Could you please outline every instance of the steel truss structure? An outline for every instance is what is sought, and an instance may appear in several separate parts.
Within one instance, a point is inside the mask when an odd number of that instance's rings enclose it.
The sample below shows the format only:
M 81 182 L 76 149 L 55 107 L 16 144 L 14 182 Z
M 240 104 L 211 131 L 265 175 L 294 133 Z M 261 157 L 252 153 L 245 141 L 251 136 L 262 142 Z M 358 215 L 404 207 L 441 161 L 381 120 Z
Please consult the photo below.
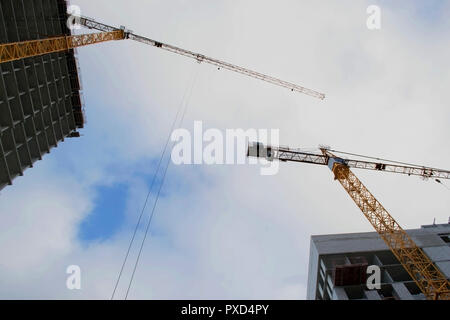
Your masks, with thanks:
M 444 275 L 401 227 L 389 213 L 353 173 L 349 168 L 356 168 L 392 172 L 417 176 L 450 179 L 450 171 L 424 167 L 401 166 L 379 162 L 380 163 L 339 158 L 325 148 L 321 148 L 321 153 L 312 153 L 286 147 L 279 147 L 265 146 L 259 143 L 249 145 L 247 156 L 262 157 L 270 161 L 274 160 L 300 162 L 321 165 L 327 165 L 333 172 L 336 180 L 338 180 L 362 212 L 426 297 L 428 299 L 450 300 L 450 283 Z
M 254 78 L 279 86 L 323 100 L 326 96 L 324 94 L 304 87 L 257 72 L 222 61 L 213 58 L 168 44 L 135 34 L 132 32 L 127 32 L 127 38 L 136 41 L 162 49 L 197 60 L 199 63 L 203 62 Z M 100 23 L 91 18 L 85 17 L 80 17 L 78 20 L 81 25 L 88 28 L 106 32 L 114 31 L 119 29 L 102 23 Z
M 38 56 L 46 54 L 70 50 L 75 48 L 98 43 L 115 40 L 121 40 L 125 38 L 125 34 L 123 30 L 113 30 L 115 31 L 78 35 L 54 37 L 45 39 L 32 40 L 19 42 L 0 44 L 0 63 L 9 62 L 26 58 Z
M 348 167 L 353 168 L 381 171 L 411 175 L 420 176 L 424 178 L 435 178 L 450 179 L 450 171 L 428 167 L 412 166 L 400 165 L 384 162 L 375 162 L 351 159 L 344 159 L 340 158 Z M 290 161 L 324 165 L 328 165 L 328 163 L 330 156 L 324 154 L 303 152 L 299 150 L 280 147 L 269 147 L 272 153 L 272 157 L 281 161 Z

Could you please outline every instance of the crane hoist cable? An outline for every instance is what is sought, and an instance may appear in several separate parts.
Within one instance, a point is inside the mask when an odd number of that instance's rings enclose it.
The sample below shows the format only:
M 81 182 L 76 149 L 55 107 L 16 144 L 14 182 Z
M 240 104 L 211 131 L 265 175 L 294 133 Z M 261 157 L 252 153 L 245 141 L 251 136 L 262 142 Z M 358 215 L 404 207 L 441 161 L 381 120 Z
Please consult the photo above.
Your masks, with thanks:
M 110 299 L 113 300 L 114 298 L 119 284 L 126 264 L 130 254 L 132 246 L 134 242 L 140 225 L 152 191 L 155 184 L 158 172 L 159 172 L 170 141 L 170 137 L 172 133 L 175 128 L 181 112 L 182 114 L 186 99 L 189 93 L 189 86 L 187 86 L 182 99 L 178 108 L 170 129 L 162 152 L 160 157 L 155 171 L 148 191 L 142 208 L 131 239 L 129 244 L 117 278 L 115 284 L 112 294 Z M 193 75 L 191 82 L 192 86 L 197 76 Z
M 415 282 L 427 299 L 450 300 L 450 282 L 447 278 L 408 234 L 363 184 L 349 168 L 357 168 L 415 175 L 427 178 L 432 177 L 436 179 L 450 179 L 450 171 L 423 167 L 406 166 L 339 158 L 328 150 L 329 148 L 322 147 L 318 153 L 310 153 L 287 147 L 266 146 L 261 143 L 255 143 L 248 146 L 247 156 L 263 158 L 270 161 L 276 160 L 308 163 L 329 166 L 335 177 L 340 183 L 401 264 Z
M 134 264 L 133 269 L 128 285 L 125 296 L 125 300 L 127 299 L 130 292 L 131 288 L 142 253 L 155 212 L 158 202 L 161 190 L 162 190 L 171 160 L 170 156 L 169 156 L 163 170 L 163 174 L 158 189 L 157 193 L 154 200 L 152 209 L 145 229 L 144 236 L 141 242 L 137 256 Z M 198 69 L 193 78 L 191 86 L 188 94 L 184 97 L 176 116 L 170 133 L 163 152 L 161 158 L 160 165 L 162 161 L 167 150 L 168 145 L 170 138 L 172 132 L 175 127 L 179 128 L 182 124 L 186 115 L 189 105 L 193 90 L 196 84 L 198 76 Z M 157 175 L 159 171 L 160 166 L 159 165 L 153 179 L 152 186 L 149 191 L 149 194 L 152 189 Z M 146 200 L 143 211 L 145 210 L 145 205 L 147 204 L 147 200 Z M 179 116 L 181 111 L 181 118 Z

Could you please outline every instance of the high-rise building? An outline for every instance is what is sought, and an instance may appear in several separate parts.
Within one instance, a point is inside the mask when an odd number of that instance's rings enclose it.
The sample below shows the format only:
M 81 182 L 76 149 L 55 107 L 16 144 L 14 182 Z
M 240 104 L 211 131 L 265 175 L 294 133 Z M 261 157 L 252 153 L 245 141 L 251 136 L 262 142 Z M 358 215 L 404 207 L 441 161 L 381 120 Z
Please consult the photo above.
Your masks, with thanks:
M 72 50 L 67 52 L 54 53 L 36 57 L 0 64 L 1 77 L 0 82 L 0 189 L 12 183 L 13 179 L 23 174 L 25 169 L 32 167 L 37 160 L 41 160 L 44 155 L 66 138 L 80 136 L 76 129 L 83 128 L 84 120 L 80 92 L 80 85 L 75 52 Z M 46 38 L 59 35 L 70 35 L 71 31 L 67 27 L 67 5 L 65 0 L 0 0 L 0 43 L 7 43 Z
M 375 300 L 396 299 L 401 300 L 426 299 L 409 275 L 376 232 L 360 233 L 327 235 L 311 236 L 310 255 L 307 294 L 307 299 L 312 300 Z M 450 223 L 448 224 L 436 224 L 423 226 L 419 229 L 406 230 L 415 242 L 435 264 L 447 278 L 450 278 Z M 368 289 L 367 284 L 367 267 L 372 265 L 379 266 L 381 278 L 380 289 Z

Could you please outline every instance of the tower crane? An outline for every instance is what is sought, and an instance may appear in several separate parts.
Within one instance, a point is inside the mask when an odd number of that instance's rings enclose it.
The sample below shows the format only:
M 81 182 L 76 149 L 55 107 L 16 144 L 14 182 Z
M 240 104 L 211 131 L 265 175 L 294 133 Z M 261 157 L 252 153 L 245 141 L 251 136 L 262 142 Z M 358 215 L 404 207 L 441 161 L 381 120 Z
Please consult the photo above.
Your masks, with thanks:
M 76 17 L 75 21 L 79 22 L 80 25 L 90 29 L 101 31 L 97 33 L 54 37 L 43 39 L 0 44 L 0 63 L 3 63 L 30 57 L 51 53 L 65 51 L 79 47 L 108 41 L 129 39 L 159 48 L 197 60 L 199 63 L 203 62 L 257 79 L 298 92 L 323 100 L 325 96 L 324 94 L 301 86 L 293 83 L 289 82 L 226 62 L 168 44 L 135 34 L 127 30 L 123 27 L 118 28 L 94 21 L 94 19 L 85 17 Z
M 299 149 L 292 149 L 288 147 L 282 147 L 266 146 L 261 143 L 249 144 L 247 156 L 263 158 L 269 161 L 277 160 L 285 162 L 290 161 L 307 163 L 328 166 L 334 174 L 334 179 L 338 180 L 380 236 L 414 281 L 427 299 L 450 300 L 450 282 L 446 277 L 433 263 L 423 251 L 403 229 L 382 205 L 363 184 L 349 168 L 357 168 L 420 176 L 424 178 L 450 179 L 450 171 L 413 165 L 379 162 L 363 161 L 352 159 L 346 159 L 337 156 L 327 147 L 320 147 L 321 152 L 306 152 Z

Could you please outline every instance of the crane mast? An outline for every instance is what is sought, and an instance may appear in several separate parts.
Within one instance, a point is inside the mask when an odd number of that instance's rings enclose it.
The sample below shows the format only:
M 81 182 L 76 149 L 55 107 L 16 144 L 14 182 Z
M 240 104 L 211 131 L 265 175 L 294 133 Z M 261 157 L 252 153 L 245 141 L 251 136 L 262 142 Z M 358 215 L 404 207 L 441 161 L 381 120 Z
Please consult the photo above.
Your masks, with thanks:
M 335 161 L 332 168 L 335 177 L 340 183 L 363 213 L 377 232 L 424 294 L 429 299 L 439 299 L 450 300 L 450 283 L 440 271 L 426 255 L 415 243 L 381 204 L 370 192 L 354 174 L 347 165 Z
M 274 159 L 286 161 L 302 162 L 328 166 L 334 174 L 335 180 L 338 180 L 368 220 L 426 297 L 428 299 L 450 300 L 450 283 L 445 276 L 433 263 L 423 251 L 401 227 L 382 205 L 363 184 L 350 169 L 349 164 L 358 169 L 356 160 L 347 160 L 337 157 L 326 149 L 322 148 L 322 154 L 317 154 L 282 148 L 268 146 L 258 143 L 249 146 L 248 156 L 265 158 L 270 161 Z M 448 178 L 448 171 L 433 169 L 433 171 L 424 171 L 433 175 L 442 174 L 442 178 Z M 362 166 L 359 168 L 372 169 L 372 166 Z M 405 173 L 404 171 L 394 171 L 390 172 Z M 417 175 L 421 175 L 418 171 Z

